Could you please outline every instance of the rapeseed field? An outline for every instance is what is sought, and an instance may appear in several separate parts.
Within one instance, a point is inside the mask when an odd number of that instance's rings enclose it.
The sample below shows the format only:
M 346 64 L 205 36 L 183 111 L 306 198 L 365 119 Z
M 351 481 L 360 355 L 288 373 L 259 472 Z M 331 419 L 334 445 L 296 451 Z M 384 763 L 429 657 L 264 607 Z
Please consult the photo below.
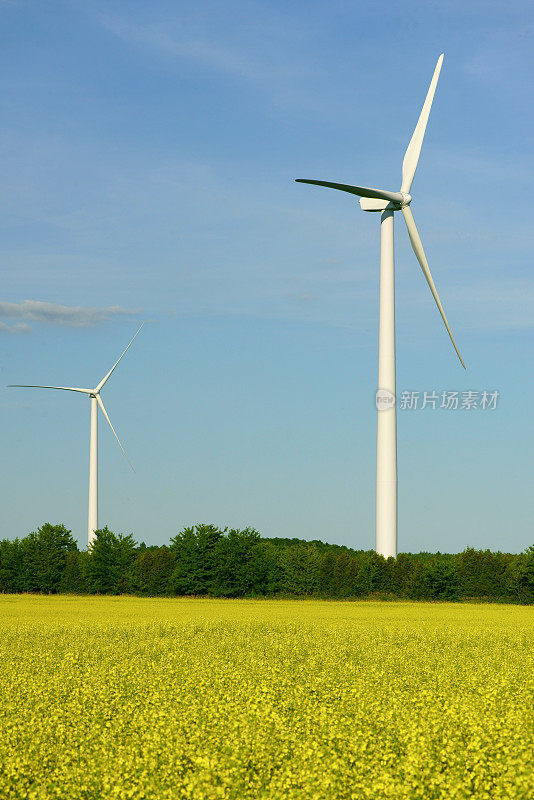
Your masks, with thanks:
M 112 798 L 226 800 L 349 800 L 391 798 L 395 800 L 526 799 L 534 797 L 534 666 L 533 651 L 534 611 L 527 607 L 489 605 L 257 600 L 218 600 L 0 596 L 1 631 L 0 666 L 0 797 L 7 799 L 108 800 Z

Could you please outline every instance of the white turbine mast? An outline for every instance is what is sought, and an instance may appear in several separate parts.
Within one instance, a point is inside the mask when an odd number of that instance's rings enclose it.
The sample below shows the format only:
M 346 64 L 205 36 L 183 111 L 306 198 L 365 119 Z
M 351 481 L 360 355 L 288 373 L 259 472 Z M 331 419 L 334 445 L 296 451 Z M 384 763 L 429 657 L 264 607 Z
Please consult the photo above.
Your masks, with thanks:
M 411 244 L 437 306 L 457 355 L 465 370 L 465 365 L 456 344 L 433 280 L 410 206 L 412 199 L 410 193 L 443 60 L 442 53 L 438 59 L 421 113 L 403 160 L 401 188 L 397 192 L 316 180 L 299 179 L 295 182 L 312 184 L 336 189 L 359 196 L 362 210 L 370 212 L 381 212 L 380 293 L 379 306 L 379 355 L 377 405 L 378 409 L 377 436 L 376 517 L 376 551 L 385 557 L 397 556 L 397 461 L 395 392 L 396 388 L 395 347 L 394 239 L 393 234 L 394 212 L 400 210 L 403 214 Z
M 88 548 L 94 542 L 95 532 L 98 528 L 98 406 L 101 409 L 130 467 L 134 471 L 133 467 L 127 456 L 123 446 L 112 424 L 101 397 L 100 392 L 144 325 L 144 322 L 138 329 L 120 356 L 106 375 L 93 389 L 59 386 L 29 385 L 11 385 L 7 388 L 38 388 L 60 390 L 76 392 L 89 395 L 91 402 L 90 444 L 89 489 L 88 534 Z

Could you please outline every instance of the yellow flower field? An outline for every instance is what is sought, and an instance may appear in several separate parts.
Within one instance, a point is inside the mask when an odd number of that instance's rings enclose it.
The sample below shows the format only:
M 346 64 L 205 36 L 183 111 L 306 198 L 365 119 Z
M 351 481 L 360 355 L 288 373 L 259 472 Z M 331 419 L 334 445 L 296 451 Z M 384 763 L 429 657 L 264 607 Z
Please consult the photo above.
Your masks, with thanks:
M 294 800 L 478 798 L 534 798 L 534 666 L 533 651 L 534 609 L 527 607 L 485 605 L 256 600 L 221 600 L 0 596 L 1 632 L 0 669 L 0 797 L 74 800 L 211 798 Z

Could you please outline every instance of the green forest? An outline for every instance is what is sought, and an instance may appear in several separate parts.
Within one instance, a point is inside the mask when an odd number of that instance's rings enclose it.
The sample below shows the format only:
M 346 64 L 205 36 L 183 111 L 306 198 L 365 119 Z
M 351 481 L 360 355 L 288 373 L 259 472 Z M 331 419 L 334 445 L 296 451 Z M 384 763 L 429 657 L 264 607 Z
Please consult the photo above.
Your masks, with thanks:
M 320 541 L 280 538 L 264 538 L 254 529 L 222 529 L 210 524 L 200 524 L 185 528 L 164 546 L 138 544 L 132 535 L 115 534 L 106 527 L 97 531 L 95 540 L 87 551 L 80 551 L 70 531 L 64 525 L 47 523 L 22 539 L 0 540 L 0 590 L 4 593 L 33 592 L 37 593 L 130 594 L 145 596 L 204 596 L 236 598 L 270 596 L 334 598 L 339 599 L 364 598 L 459 601 L 471 600 L 530 604 L 534 602 L 534 545 L 519 555 L 468 548 L 459 554 L 425 553 L 401 553 L 395 558 L 385 559 L 374 551 L 357 550 Z

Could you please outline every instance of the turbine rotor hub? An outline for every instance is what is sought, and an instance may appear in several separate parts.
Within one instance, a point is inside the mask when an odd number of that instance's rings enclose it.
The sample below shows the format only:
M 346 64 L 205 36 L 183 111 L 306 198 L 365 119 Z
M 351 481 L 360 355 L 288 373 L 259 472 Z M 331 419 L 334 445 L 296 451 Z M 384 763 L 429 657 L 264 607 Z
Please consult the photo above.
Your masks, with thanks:
M 402 202 L 401 200 L 400 207 L 404 207 L 408 206 L 411 202 L 412 198 L 410 194 L 402 191 L 400 193 L 402 197 Z

